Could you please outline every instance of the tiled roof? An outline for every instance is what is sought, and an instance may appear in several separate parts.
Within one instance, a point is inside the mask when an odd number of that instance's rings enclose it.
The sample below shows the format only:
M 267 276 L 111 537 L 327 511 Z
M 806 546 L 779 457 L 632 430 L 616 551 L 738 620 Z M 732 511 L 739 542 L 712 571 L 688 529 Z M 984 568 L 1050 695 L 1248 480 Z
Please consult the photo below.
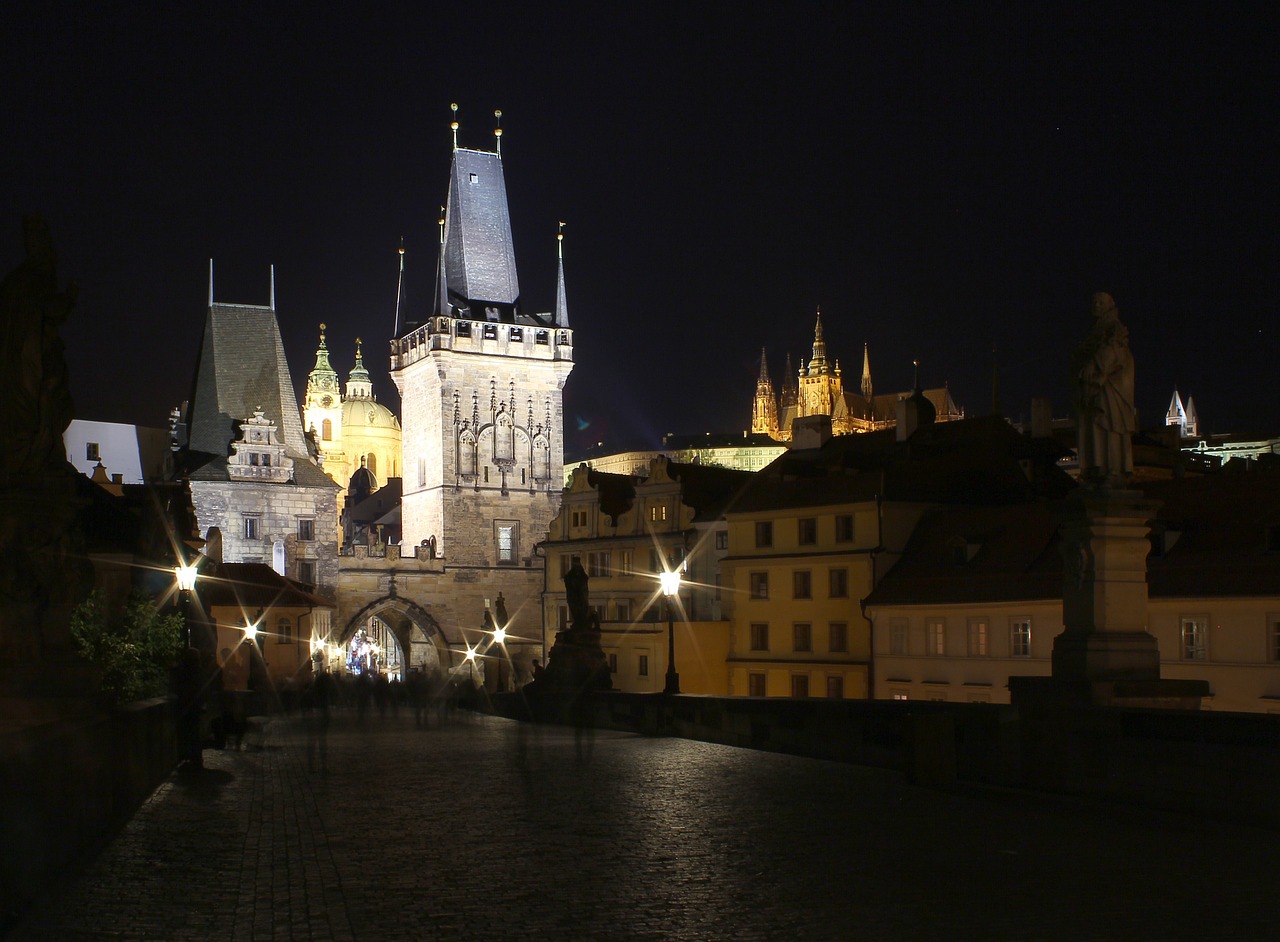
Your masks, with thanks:
M 261 563 L 221 563 L 208 575 L 202 573 L 198 592 L 207 606 L 227 606 L 238 605 L 247 611 L 276 606 L 319 608 L 335 608 L 333 604 L 313 593 L 303 584 L 279 575 L 268 565 Z

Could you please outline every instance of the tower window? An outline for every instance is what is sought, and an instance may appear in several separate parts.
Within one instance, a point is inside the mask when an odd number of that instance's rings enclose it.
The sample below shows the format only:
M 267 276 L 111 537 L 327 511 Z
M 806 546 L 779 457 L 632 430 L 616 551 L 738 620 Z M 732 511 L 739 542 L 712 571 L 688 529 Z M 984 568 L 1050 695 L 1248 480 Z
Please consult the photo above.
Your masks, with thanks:
M 243 517 L 243 531 L 245 540 L 259 540 L 261 537 L 261 518 L 257 515 L 252 516 L 247 515 Z
M 332 422 L 328 418 L 322 421 L 321 434 L 323 441 L 332 441 Z
M 315 539 L 315 520 L 311 518 L 299 518 L 297 522 L 298 524 L 298 540 L 302 542 L 313 542 Z
M 95 442 L 88 442 L 86 445 L 86 460 L 93 461 L 100 461 L 100 450 L 99 443 Z
M 513 342 L 522 342 L 523 338 L 523 329 L 518 327 L 512 327 L 509 332 L 509 339 Z
M 535 344 L 546 345 L 549 343 L 549 335 L 547 330 L 538 330 L 535 335 Z
M 457 336 L 461 338 L 470 338 L 471 334 L 471 322 L 461 321 L 457 323 Z
M 519 532 L 518 523 L 511 521 L 495 522 L 495 535 L 497 547 L 497 560 L 499 565 L 516 565 L 519 549 Z
M 372 474 L 376 474 L 377 466 L 376 455 L 373 453 L 369 453 L 366 458 L 366 467 Z
M 468 175 L 469 179 L 469 183 L 474 184 L 478 182 L 478 174 L 473 172 Z
M 483 327 L 483 338 L 487 340 L 493 340 L 497 338 L 497 334 L 496 325 L 487 323 Z

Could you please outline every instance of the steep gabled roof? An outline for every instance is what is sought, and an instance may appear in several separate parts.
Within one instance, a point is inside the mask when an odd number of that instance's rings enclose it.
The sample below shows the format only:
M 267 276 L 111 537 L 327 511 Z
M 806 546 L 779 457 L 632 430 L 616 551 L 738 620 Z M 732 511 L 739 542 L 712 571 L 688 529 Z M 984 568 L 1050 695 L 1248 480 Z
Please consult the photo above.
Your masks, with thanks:
M 268 565 L 261 563 L 220 563 L 209 574 L 202 574 L 199 591 L 201 599 L 209 606 L 229 606 L 238 605 L 247 612 L 278 606 L 317 608 L 335 608 L 334 604 L 309 591 L 303 584 L 279 575 Z
M 215 303 L 209 306 L 198 361 L 188 425 L 188 451 L 211 456 L 209 462 L 191 471 L 192 480 L 226 480 L 227 457 L 237 434 L 237 424 L 253 416 L 258 409 L 276 426 L 287 455 L 294 459 L 295 482 L 312 486 L 332 485 L 332 481 L 309 460 L 302 422 L 273 306 Z

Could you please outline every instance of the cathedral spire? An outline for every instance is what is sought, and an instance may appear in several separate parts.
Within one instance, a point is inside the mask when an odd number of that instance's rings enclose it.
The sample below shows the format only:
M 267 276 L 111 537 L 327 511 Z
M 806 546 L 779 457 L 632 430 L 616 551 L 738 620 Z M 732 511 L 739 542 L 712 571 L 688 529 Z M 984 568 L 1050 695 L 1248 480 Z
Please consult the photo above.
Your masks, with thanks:
M 869 351 L 868 344 L 864 342 L 864 357 L 862 370 L 861 389 L 864 399 L 870 402 L 873 400 L 873 388 L 869 358 Z
M 778 428 L 778 406 L 768 371 L 766 351 L 762 346 L 760 371 L 753 409 L 751 432 L 776 435 Z
M 210 257 L 209 264 L 208 295 L 208 307 L 212 308 L 214 304 L 214 292 L 213 269 L 213 259 Z
M 458 103 L 451 103 L 450 107 L 452 114 L 452 119 L 450 124 L 453 140 L 453 150 L 455 153 L 458 149 L 458 135 L 459 123 L 457 119 Z
M 562 327 L 569 327 L 563 260 L 563 229 L 566 224 L 562 221 L 558 223 L 557 243 L 558 265 L 555 316 L 555 325 Z
M 825 342 L 823 336 L 820 307 L 817 310 L 815 326 L 815 337 L 812 349 L 812 356 L 809 366 L 808 375 L 820 375 L 828 372 Z
M 275 298 L 275 272 L 274 263 L 270 267 L 270 280 L 269 303 L 270 309 L 274 312 L 276 307 Z
M 495 130 L 494 130 L 496 146 L 496 155 L 501 158 L 502 131 L 500 124 L 502 114 L 502 110 L 494 110 L 495 122 Z

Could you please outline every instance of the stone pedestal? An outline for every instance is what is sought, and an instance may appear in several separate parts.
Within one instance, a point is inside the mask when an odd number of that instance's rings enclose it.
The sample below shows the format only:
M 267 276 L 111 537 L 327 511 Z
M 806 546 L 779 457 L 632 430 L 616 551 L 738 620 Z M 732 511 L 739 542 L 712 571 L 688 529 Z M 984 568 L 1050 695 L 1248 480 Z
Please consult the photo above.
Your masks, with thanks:
M 601 636 L 598 629 L 574 627 L 557 633 L 556 639 L 548 655 L 548 663 L 542 675 L 536 682 L 538 692 L 551 691 L 572 696 L 585 692 L 610 689 L 612 685 L 608 663 L 601 646 Z
M 1136 491 L 1102 487 L 1083 487 L 1068 500 L 1062 528 L 1060 549 L 1064 560 L 1063 610 L 1064 630 L 1054 641 L 1051 678 L 1011 677 L 1008 685 L 1015 705 L 1103 705 L 1199 709 L 1200 698 L 1210 692 L 1206 681 L 1161 681 L 1158 644 L 1147 631 L 1147 567 L 1149 523 L 1159 506 Z

